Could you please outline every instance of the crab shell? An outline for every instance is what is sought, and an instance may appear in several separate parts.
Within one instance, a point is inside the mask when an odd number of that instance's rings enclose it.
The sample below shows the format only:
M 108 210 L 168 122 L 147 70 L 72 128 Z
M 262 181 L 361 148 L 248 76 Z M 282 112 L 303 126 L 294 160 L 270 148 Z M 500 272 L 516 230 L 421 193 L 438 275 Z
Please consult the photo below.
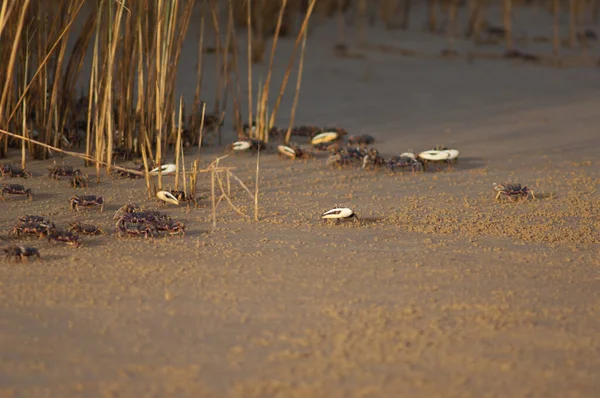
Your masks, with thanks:
M 347 219 L 351 218 L 356 217 L 356 214 L 350 208 L 342 207 L 336 207 L 323 213 L 321 216 L 322 219 Z
M 161 171 L 163 175 L 174 174 L 176 170 L 177 169 L 175 164 L 165 164 L 160 167 Z M 157 167 L 150 171 L 150 174 L 158 174 L 158 172 L 159 168 Z
M 180 203 L 174 195 L 167 191 L 160 191 L 156 193 L 157 198 L 167 203 L 169 203 L 177 205 Z
M 279 145 L 277 148 L 278 152 L 283 155 L 290 157 L 291 159 L 295 159 L 297 155 L 296 151 L 292 148 L 288 146 L 284 145 Z
M 318 134 L 311 139 L 311 143 L 312 145 L 316 145 L 330 143 L 338 139 L 340 136 L 338 132 L 331 131 L 329 132 L 323 132 L 319 134 Z

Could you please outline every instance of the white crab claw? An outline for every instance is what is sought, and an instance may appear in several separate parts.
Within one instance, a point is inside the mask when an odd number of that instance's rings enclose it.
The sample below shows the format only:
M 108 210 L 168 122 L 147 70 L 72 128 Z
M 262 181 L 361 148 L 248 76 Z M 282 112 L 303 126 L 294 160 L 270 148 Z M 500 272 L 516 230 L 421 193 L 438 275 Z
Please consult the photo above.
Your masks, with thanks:
M 355 218 L 356 214 L 350 208 L 344 207 L 337 207 L 336 205 L 336 207 L 323 213 L 321 216 L 322 219 L 344 219 Z
M 174 205 L 179 205 L 179 201 L 169 192 L 165 191 L 160 191 L 156 193 L 157 198 L 167 203 L 176 204 Z
M 174 174 L 176 170 L 176 165 L 174 164 L 166 164 L 161 166 L 161 171 L 163 175 Z M 150 174 L 158 174 L 159 168 L 157 167 L 150 171 Z
M 252 147 L 252 142 L 247 140 L 243 140 L 241 141 L 237 141 L 232 144 L 232 149 L 235 151 L 244 151 L 250 149 L 251 145 Z
M 334 141 L 339 138 L 339 134 L 336 132 L 325 132 L 318 134 L 312 138 L 311 143 L 312 145 L 316 145 L 325 143 L 329 143 Z
M 427 160 L 434 161 L 448 160 L 450 159 L 450 155 L 447 151 L 443 150 L 440 151 L 436 150 L 427 150 L 429 151 L 424 151 L 419 154 L 419 158 Z
M 290 147 L 285 145 L 279 145 L 277 148 L 279 153 L 280 153 L 293 159 L 296 157 L 296 151 Z

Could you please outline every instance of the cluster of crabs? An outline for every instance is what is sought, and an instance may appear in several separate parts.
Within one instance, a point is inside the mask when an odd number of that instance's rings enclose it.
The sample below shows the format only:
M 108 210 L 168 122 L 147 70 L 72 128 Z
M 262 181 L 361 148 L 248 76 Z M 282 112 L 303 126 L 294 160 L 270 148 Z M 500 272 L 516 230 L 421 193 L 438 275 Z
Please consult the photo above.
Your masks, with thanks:
M 185 236 L 185 224 L 180 221 L 173 220 L 169 216 L 158 211 L 145 210 L 138 205 L 128 203 L 115 212 L 114 220 L 116 220 L 115 231 L 118 237 L 133 236 L 138 236 L 146 238 L 158 237 L 161 231 L 170 236 L 175 235 Z
M 292 159 L 307 159 L 316 157 L 316 151 L 326 151 L 331 153 L 326 162 L 328 166 L 344 167 L 357 165 L 369 170 L 384 168 L 391 172 L 406 170 L 417 172 L 426 171 L 430 165 L 451 165 L 457 162 L 459 154 L 458 150 L 440 146 L 416 154 L 411 151 L 385 159 L 376 148 L 370 146 L 375 142 L 375 138 L 368 134 L 348 136 L 348 132 L 342 128 L 332 127 L 321 128 L 314 126 L 298 126 L 290 130 L 290 137 L 307 137 L 310 148 L 303 148 L 294 143 L 277 145 L 277 150 L 280 155 Z M 255 127 L 250 128 L 245 124 L 244 129 L 245 138 L 230 145 L 228 149 L 234 152 L 257 152 L 264 149 L 270 150 L 269 146 L 261 140 L 249 138 Z M 278 129 L 274 126 L 269 133 L 271 137 L 280 138 L 287 134 L 287 131 Z
M 26 237 L 36 237 L 39 239 L 47 239 L 50 244 L 63 244 L 75 247 L 81 246 L 80 234 L 85 235 L 99 235 L 105 233 L 99 228 L 91 224 L 76 222 L 71 222 L 67 228 L 60 228 L 52 221 L 41 216 L 35 215 L 23 215 L 18 217 L 15 224 L 8 233 L 8 236 L 14 239 L 18 239 Z M 13 244 L 3 248 L 7 260 L 18 262 L 32 258 L 41 258 L 39 250 L 33 247 Z

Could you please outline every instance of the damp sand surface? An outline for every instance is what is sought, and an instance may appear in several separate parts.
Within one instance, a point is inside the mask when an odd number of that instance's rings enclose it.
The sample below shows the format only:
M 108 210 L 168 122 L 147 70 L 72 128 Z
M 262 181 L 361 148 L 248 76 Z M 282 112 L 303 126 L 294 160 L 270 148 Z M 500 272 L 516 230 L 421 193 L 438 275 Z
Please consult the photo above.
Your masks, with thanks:
M 82 247 L 74 248 L 27 237 L 19 242 L 39 248 L 43 261 L 15 265 L 0 261 L 0 397 L 452 397 L 593 397 L 600 389 L 600 206 L 599 110 L 598 70 L 551 69 L 510 61 L 467 62 L 403 57 L 366 51 L 364 60 L 333 58 L 328 43 L 309 48 L 297 124 L 338 125 L 354 133 L 369 133 L 377 138 L 375 145 L 385 157 L 412 149 L 420 151 L 442 144 L 460 149 L 460 159 L 454 167 L 420 173 L 368 172 L 355 167 L 339 170 L 325 167 L 325 153 L 310 161 L 290 161 L 265 152 L 260 156 L 260 222 L 252 222 L 253 202 L 237 183 L 232 183 L 232 203 L 251 218 L 242 218 L 224 201 L 217 207 L 217 228 L 212 227 L 208 177 L 198 179 L 199 208 L 161 206 L 147 197 L 144 181 L 109 178 L 103 171 L 97 183 L 94 171 L 72 157 L 64 160 L 90 174 L 90 188 L 76 189 L 46 176 L 51 161 L 29 161 L 32 179 L 11 181 L 34 189 L 34 201 L 14 196 L 0 203 L 0 226 L 4 237 L 21 214 L 43 215 L 63 227 L 76 220 L 96 224 L 109 233 L 83 239 Z M 129 200 L 164 212 L 186 224 L 186 237 L 116 239 L 113 213 Z M 493 182 L 517 181 L 534 190 L 537 200 L 516 203 L 494 201 Z M 221 160 L 252 190 L 254 186 L 256 156 L 243 154 Z M 361 217 L 359 223 L 322 224 L 319 214 L 337 204 L 349 206 Z M 105 212 L 69 210 L 69 197 L 84 193 L 104 196 Z M 205 148 L 202 153 L 203 165 L 223 154 L 223 148 Z M 233 139 L 229 122 L 224 129 L 226 142 Z M 173 185 L 174 177 L 165 177 L 165 186 Z M 11 152 L 10 160 L 18 160 L 19 152 Z

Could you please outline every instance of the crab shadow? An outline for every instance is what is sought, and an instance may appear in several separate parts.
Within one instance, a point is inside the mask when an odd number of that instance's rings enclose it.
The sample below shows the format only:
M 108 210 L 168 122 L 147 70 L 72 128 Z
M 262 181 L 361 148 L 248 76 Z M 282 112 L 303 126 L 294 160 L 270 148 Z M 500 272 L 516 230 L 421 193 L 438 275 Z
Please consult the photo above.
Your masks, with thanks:
M 358 225 L 363 226 L 377 224 L 381 223 L 384 219 L 383 217 L 362 217 L 358 219 Z
M 446 172 L 467 170 L 480 169 L 485 167 L 486 165 L 484 158 L 476 157 L 460 157 L 456 163 L 450 164 L 436 164 L 430 163 L 427 167 L 426 172 Z
M 535 192 L 535 197 L 534 201 L 537 200 L 551 200 L 556 198 L 557 197 L 555 192 Z

